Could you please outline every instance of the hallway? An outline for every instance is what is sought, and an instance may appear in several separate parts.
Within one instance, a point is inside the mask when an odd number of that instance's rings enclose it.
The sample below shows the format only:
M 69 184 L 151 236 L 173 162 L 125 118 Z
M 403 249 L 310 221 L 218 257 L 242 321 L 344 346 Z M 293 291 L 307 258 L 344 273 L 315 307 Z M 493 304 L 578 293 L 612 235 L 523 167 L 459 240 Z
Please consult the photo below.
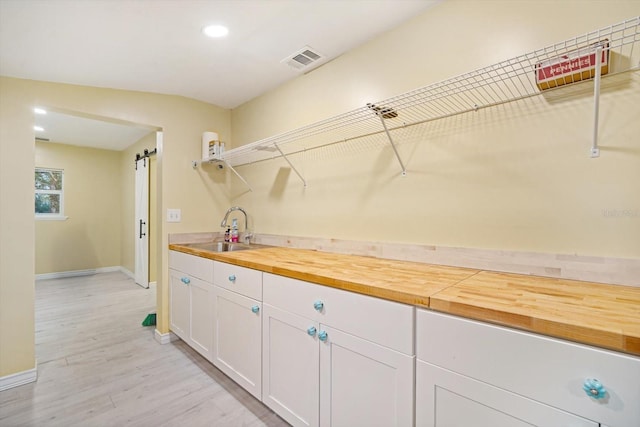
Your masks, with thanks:
M 160 345 L 154 339 L 154 328 L 140 326 L 146 315 L 155 310 L 155 288 L 143 289 L 122 273 L 117 272 L 36 282 L 36 351 L 38 363 L 38 382 L 0 392 L 0 426 L 142 426 L 248 426 L 287 426 L 285 422 L 181 341 Z

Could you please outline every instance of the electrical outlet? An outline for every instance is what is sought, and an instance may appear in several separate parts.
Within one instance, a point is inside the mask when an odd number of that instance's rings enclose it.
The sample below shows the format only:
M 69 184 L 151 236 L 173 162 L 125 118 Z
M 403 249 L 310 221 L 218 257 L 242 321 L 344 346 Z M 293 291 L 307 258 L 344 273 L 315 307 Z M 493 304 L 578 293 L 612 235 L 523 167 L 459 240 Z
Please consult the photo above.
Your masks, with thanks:
M 167 222 L 180 222 L 181 220 L 181 209 L 167 209 Z

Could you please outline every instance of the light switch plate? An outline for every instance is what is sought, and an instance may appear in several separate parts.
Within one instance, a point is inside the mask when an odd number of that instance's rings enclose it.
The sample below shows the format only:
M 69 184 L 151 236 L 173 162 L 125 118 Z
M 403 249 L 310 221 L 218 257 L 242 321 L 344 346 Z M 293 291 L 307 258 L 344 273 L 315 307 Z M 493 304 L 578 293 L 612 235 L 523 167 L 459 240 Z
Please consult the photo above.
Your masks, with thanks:
M 180 222 L 181 220 L 181 209 L 167 209 L 167 222 Z

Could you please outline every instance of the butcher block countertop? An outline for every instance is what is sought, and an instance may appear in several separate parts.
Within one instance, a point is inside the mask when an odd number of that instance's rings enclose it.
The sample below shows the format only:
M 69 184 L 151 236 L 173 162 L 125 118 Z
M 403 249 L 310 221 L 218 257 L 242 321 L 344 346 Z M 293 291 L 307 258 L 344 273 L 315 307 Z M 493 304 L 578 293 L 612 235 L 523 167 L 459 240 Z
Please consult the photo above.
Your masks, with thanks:
M 637 355 L 640 355 L 640 288 L 478 270 L 474 269 L 427 264 L 281 247 L 275 247 L 229 252 L 213 252 L 179 244 L 170 244 L 169 249 L 266 272 L 421 307 L 474 319 L 503 325 Z

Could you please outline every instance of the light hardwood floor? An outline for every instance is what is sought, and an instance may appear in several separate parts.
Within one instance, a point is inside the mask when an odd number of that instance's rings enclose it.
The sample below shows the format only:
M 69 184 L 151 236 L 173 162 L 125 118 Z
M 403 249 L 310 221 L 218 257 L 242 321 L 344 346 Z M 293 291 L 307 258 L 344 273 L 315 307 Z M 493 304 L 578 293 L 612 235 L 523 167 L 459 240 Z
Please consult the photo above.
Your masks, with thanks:
M 36 352 L 38 363 L 38 382 L 0 392 L 0 427 L 29 426 L 154 426 L 207 426 L 226 427 L 288 426 L 285 422 L 180 340 L 162 346 L 154 340 L 154 327 L 142 327 L 141 322 L 155 307 L 155 291 L 141 288 L 122 273 L 105 273 L 96 275 L 36 282 Z

